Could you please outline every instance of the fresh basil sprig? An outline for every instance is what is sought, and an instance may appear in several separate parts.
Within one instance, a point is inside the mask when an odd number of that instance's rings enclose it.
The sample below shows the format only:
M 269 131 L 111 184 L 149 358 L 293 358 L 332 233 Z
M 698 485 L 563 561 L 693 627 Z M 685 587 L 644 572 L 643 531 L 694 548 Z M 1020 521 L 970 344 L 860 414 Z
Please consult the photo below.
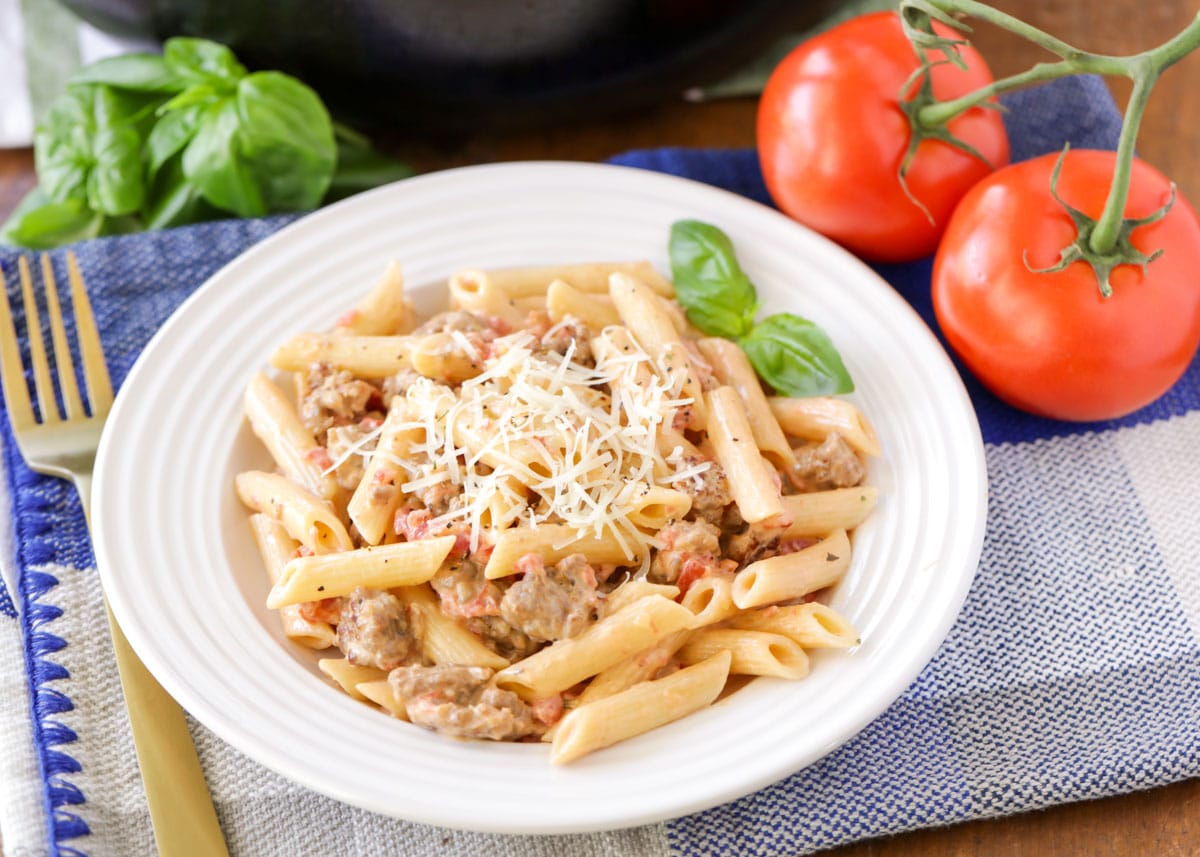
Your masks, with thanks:
M 853 392 L 854 384 L 829 336 L 812 322 L 792 313 L 778 313 L 755 324 L 758 305 L 756 290 L 738 262 L 731 240 L 718 227 L 692 219 L 673 223 L 668 247 L 677 296 L 691 322 L 705 334 L 737 340 L 760 378 L 784 396 L 803 397 Z
M 755 288 L 738 264 L 730 239 L 717 227 L 695 220 L 682 220 L 673 224 L 670 232 L 669 251 L 677 297 L 686 310 L 689 320 L 705 333 L 732 339 L 742 336 L 752 328 L 758 307 Z
M 758 373 L 775 389 L 791 396 L 810 396 L 852 392 L 853 383 L 838 353 L 827 334 L 811 321 L 790 313 L 780 313 L 768 317 L 754 327 L 739 343 Z
M 103 60 L 84 68 L 51 106 L 35 132 L 35 163 L 40 183 L 0 232 L 0 239 L 39 249 L 98 235 L 172 226 L 233 215 L 251 217 L 276 212 L 307 210 L 351 192 L 412 175 L 408 167 L 376 152 L 365 137 L 335 126 L 319 96 L 299 80 L 277 71 L 247 71 L 228 47 L 204 39 L 174 38 L 167 41 L 162 54 L 131 54 Z

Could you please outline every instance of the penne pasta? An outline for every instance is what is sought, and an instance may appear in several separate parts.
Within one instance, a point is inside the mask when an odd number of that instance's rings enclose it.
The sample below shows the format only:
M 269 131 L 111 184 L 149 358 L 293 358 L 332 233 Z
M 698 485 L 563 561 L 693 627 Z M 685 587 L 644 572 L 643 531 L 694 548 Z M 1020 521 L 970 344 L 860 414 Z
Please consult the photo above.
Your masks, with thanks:
M 588 293 L 607 293 L 611 274 L 618 272 L 637 277 L 646 283 L 653 291 L 666 297 L 674 297 L 674 287 L 647 261 L 572 264 L 552 266 L 493 269 L 483 272 L 488 280 L 503 289 L 514 298 L 545 294 L 553 280 L 563 280 L 578 290 Z
M 649 530 L 660 530 L 669 522 L 683 518 L 690 510 L 692 502 L 690 495 L 677 490 L 659 487 L 650 489 L 639 495 L 633 502 L 633 507 L 628 516 L 630 521 L 638 527 Z
M 603 361 L 610 372 L 626 385 L 646 385 L 654 376 L 654 363 L 634 339 L 632 333 L 624 326 L 616 325 L 607 327 L 591 340 L 590 347 L 597 360 Z
M 286 563 L 294 556 L 299 545 L 287 532 L 282 524 L 261 513 L 254 513 L 249 519 L 252 531 L 270 581 L 273 585 L 281 574 Z M 334 645 L 336 638 L 335 630 L 328 622 L 309 619 L 303 613 L 300 605 L 290 605 L 279 610 L 279 617 L 284 634 L 298 644 L 316 650 L 326 649 Z
M 551 751 L 551 763 L 561 764 L 681 718 L 712 704 L 724 686 L 729 673 L 731 657 L 728 652 L 720 652 L 706 660 L 659 680 L 639 683 L 619 693 L 575 709 L 565 716 L 556 731 Z
M 488 276 L 485 272 L 473 269 L 469 269 L 458 272 L 451 277 L 448 284 L 452 306 L 473 312 L 488 317 L 499 318 L 512 328 L 519 328 L 523 323 L 526 312 L 518 307 L 509 293 Z
M 482 369 L 482 354 L 470 352 L 452 333 L 435 333 L 421 337 L 413 342 L 408 356 L 412 368 L 421 375 L 450 384 L 457 384 L 474 377 L 478 375 Z
M 341 498 L 341 490 L 333 474 L 324 472 L 322 462 L 328 459 L 310 431 L 303 425 L 295 409 L 282 390 L 262 372 L 255 374 L 248 385 L 243 398 L 244 409 L 252 430 L 266 448 L 284 475 L 325 500 L 335 502 Z
M 822 440 L 829 434 L 836 431 L 852 449 L 869 456 L 880 455 L 879 439 L 872 425 L 857 407 L 847 400 L 828 397 L 796 398 L 772 397 L 768 402 L 782 430 L 789 436 L 816 441 Z
M 399 697 L 391 683 L 386 679 L 359 682 L 356 686 L 357 693 L 365 699 L 374 703 L 393 716 L 401 720 L 408 721 L 408 717 L 403 700 Z
M 418 614 L 423 631 L 421 641 L 425 656 L 436 665 L 443 666 L 449 665 L 482 666 L 498 670 L 508 666 L 510 662 L 490 649 L 478 638 L 454 618 L 443 613 L 440 609 L 436 596 L 426 587 L 407 587 L 401 592 L 404 598 Z
M 730 623 L 731 627 L 779 634 L 788 637 L 804 648 L 847 648 L 860 644 L 859 634 L 852 624 L 834 608 L 820 602 L 814 601 L 801 604 L 785 605 L 773 605 L 736 615 Z
M 657 595 L 673 601 L 677 599 L 679 594 L 679 587 L 669 584 L 661 584 L 653 583 L 643 578 L 632 578 L 623 583 L 609 594 L 606 601 L 606 612 L 613 613 L 644 597 L 651 595 Z
M 531 553 L 539 554 L 547 565 L 554 564 L 573 554 L 583 554 L 591 564 L 628 564 L 634 560 L 626 554 L 627 546 L 611 535 L 578 537 L 577 531 L 567 525 L 545 524 L 536 528 L 518 527 L 502 531 L 496 535 L 495 545 L 485 567 L 485 577 L 489 579 L 502 578 L 517 572 L 516 563 L 522 557 Z
M 672 658 L 688 638 L 691 632 L 686 630 L 674 632 L 651 647 L 601 672 L 590 681 L 577 700 L 577 705 L 582 706 L 616 694 L 640 682 L 649 680 L 670 663 Z
M 569 317 L 575 317 L 584 322 L 590 329 L 598 331 L 612 325 L 620 325 L 620 317 L 610 300 L 605 300 L 605 294 L 588 294 L 560 279 L 552 281 L 547 290 L 545 303 L 546 309 L 552 320 L 557 323 Z
M 679 604 L 656 595 L 651 595 L 601 619 L 577 637 L 559 640 L 496 674 L 495 682 L 498 687 L 512 691 L 527 699 L 539 699 L 552 696 L 648 648 L 675 631 L 691 627 L 693 615 Z
M 324 658 L 317 661 L 318 668 L 342 688 L 347 694 L 356 699 L 362 701 L 368 698 L 357 688 L 360 684 L 386 680 L 388 674 L 384 671 L 370 666 L 356 665 L 344 658 Z
M 388 335 L 406 332 L 410 328 L 413 312 L 404 295 L 404 281 L 400 265 L 396 260 L 391 260 L 379 282 L 358 303 L 355 307 L 338 320 L 336 330 L 341 333 L 364 336 Z
M 733 602 L 743 610 L 801 597 L 837 582 L 846 573 L 851 557 L 851 547 L 845 531 L 838 530 L 816 544 L 795 553 L 784 554 L 756 561 L 735 574 L 733 586 Z
M 680 603 L 695 615 L 694 627 L 708 626 L 724 620 L 737 613 L 739 609 L 733 600 L 733 577 L 727 574 L 708 574 L 691 584 Z
M 731 386 L 721 386 L 707 393 L 709 418 L 707 429 L 715 456 L 725 472 L 733 498 L 743 519 L 752 524 L 782 515 L 784 510 L 777 477 L 755 445 L 752 431 L 742 406 L 741 398 Z
M 387 530 L 392 528 L 396 510 L 405 497 L 399 488 L 407 478 L 406 472 L 401 465 L 408 454 L 411 445 L 423 439 L 423 430 L 406 425 L 407 410 L 405 401 L 397 396 L 392 403 L 379 435 L 376 446 L 364 468 L 362 477 L 347 505 L 347 514 L 362 538 L 369 545 L 380 545 Z
M 702 662 L 725 650 L 731 654 L 729 673 L 734 674 L 775 677 L 796 680 L 806 677 L 809 671 L 809 658 L 797 643 L 785 636 L 758 631 L 735 629 L 705 629 L 692 633 L 678 653 L 681 662 L 687 664 Z
M 609 291 L 616 309 L 623 323 L 643 350 L 650 354 L 661 355 L 658 362 L 680 396 L 691 400 L 686 421 L 689 428 L 698 429 L 704 426 L 707 418 L 706 404 L 698 373 L 693 368 L 690 357 L 671 318 L 663 309 L 654 291 L 644 283 L 624 273 L 614 273 L 610 279 Z
M 676 301 L 659 294 L 657 301 L 664 314 L 668 317 L 676 331 L 682 337 L 697 337 L 701 335 L 699 331 L 692 327 L 687 318 L 684 310 Z
M 327 363 L 365 378 L 386 378 L 412 366 L 411 354 L 418 341 L 415 337 L 399 335 L 381 336 L 303 333 L 295 336 L 277 348 L 270 358 L 271 365 L 278 369 L 288 371 L 303 371 L 315 363 Z
M 763 457 L 778 469 L 787 472 L 796 466 L 795 456 L 769 404 L 758 377 L 745 354 L 734 342 L 720 338 L 704 338 L 695 343 L 709 363 L 718 381 L 734 389 L 740 398 L 755 441 Z
M 613 304 L 623 324 L 648 354 L 660 354 L 666 345 L 679 342 L 680 338 L 675 326 L 659 304 L 656 294 L 644 283 L 624 273 L 615 273 L 610 277 L 609 291 Z
M 862 485 L 853 487 L 788 495 L 782 499 L 786 516 L 791 520 L 783 535 L 784 539 L 799 537 L 823 537 L 837 530 L 851 530 L 863 522 L 874 509 L 878 498 L 878 489 L 873 486 Z
M 298 557 L 288 562 L 268 596 L 267 607 L 274 609 L 290 604 L 348 595 L 358 587 L 386 589 L 423 583 L 429 580 L 445 560 L 456 540 L 453 535 L 358 549 L 331 554 Z
M 281 523 L 291 536 L 315 554 L 321 554 L 352 549 L 353 544 L 342 522 L 323 499 L 283 476 L 259 471 L 248 471 L 236 475 L 235 484 L 239 497 L 246 506 Z
M 659 430 L 657 440 L 657 447 L 661 455 L 665 458 L 673 455 L 676 449 L 680 449 L 684 456 L 695 458 L 704 457 L 700 449 L 690 441 L 680 432 L 669 426 L 662 426 Z

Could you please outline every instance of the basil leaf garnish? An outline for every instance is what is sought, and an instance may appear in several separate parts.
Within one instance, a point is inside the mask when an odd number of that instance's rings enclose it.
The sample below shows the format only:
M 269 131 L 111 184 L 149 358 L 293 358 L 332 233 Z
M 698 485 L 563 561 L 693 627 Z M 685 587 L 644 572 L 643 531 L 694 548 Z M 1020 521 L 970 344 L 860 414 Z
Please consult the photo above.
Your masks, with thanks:
M 761 379 L 784 396 L 802 397 L 853 392 L 854 384 L 830 338 L 813 322 L 788 312 L 773 315 L 756 325 L 754 320 L 758 309 L 756 290 L 738 263 L 731 239 L 717 227 L 697 220 L 683 220 L 673 223 L 668 244 L 676 295 L 691 323 L 705 334 L 737 340 Z
M 749 334 L 740 340 L 740 344 L 760 377 L 779 393 L 791 397 L 806 397 L 847 393 L 854 391 L 854 384 L 840 356 L 827 335 L 811 321 L 790 313 L 779 313 L 765 319 L 754 327 Z
M 734 339 L 746 334 L 752 328 L 757 310 L 757 297 L 754 287 L 739 265 L 730 239 L 717 227 L 695 220 L 684 220 L 673 223 L 670 235 L 669 252 L 677 297 L 691 322 L 704 333 Z

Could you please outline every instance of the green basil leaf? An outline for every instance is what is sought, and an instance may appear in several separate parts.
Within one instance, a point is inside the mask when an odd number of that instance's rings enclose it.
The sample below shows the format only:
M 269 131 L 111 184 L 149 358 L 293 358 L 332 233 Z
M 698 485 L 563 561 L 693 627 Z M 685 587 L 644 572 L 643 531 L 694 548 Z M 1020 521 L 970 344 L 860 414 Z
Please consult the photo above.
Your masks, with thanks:
M 805 397 L 853 392 L 854 384 L 840 356 L 827 335 L 811 321 L 790 313 L 780 313 L 767 318 L 758 324 L 739 342 L 759 376 L 780 394 L 793 397 Z
M 751 329 L 758 308 L 755 288 L 739 265 L 730 239 L 717 227 L 695 220 L 683 220 L 672 224 L 669 243 L 669 252 L 677 298 L 684 308 L 690 321 L 706 334 L 731 338 L 741 337 Z
M 124 215 L 137 210 L 143 197 L 144 183 L 140 151 L 144 132 L 153 120 L 153 109 L 162 96 L 115 90 L 107 85 L 89 84 L 72 84 L 51 105 L 35 133 L 35 163 L 41 185 L 48 197 L 59 202 L 76 200 L 104 215 Z
M 185 108 L 162 113 L 146 138 L 145 153 L 149 175 L 152 179 L 167 161 L 181 151 L 196 134 L 203 108 L 197 104 Z
M 208 106 L 219 102 L 228 96 L 229 92 L 221 93 L 216 87 L 206 84 L 196 84 L 177 94 L 159 108 L 159 114 L 165 114 L 190 108 L 194 108 Z
M 349 130 L 335 126 L 337 149 L 336 169 L 323 201 L 329 203 L 372 188 L 410 177 L 415 173 L 412 168 L 406 164 L 382 154 L 371 145 L 368 139 Z
M 258 188 L 266 207 L 272 211 L 294 211 L 314 208 L 319 205 L 329 186 L 335 167 L 337 154 L 331 120 L 325 106 L 314 91 L 293 77 L 277 72 L 257 72 L 244 77 L 238 85 L 237 102 L 240 125 L 238 131 L 239 153 Z
M 0 231 L 0 241 L 34 250 L 46 250 L 98 235 L 103 221 L 103 216 L 91 211 L 80 199 L 61 202 L 52 200 L 39 188 L 35 188 L 18 206 Z
M 118 217 L 102 216 L 97 234 L 99 236 L 121 235 L 144 231 L 145 227 L 139 217 L 132 215 Z
M 176 37 L 167 40 L 164 45 L 164 61 L 169 70 L 190 83 L 206 84 L 226 91 L 231 90 L 248 71 L 236 58 L 233 52 L 228 47 L 212 41 L 196 38 Z
M 179 226 L 214 219 L 221 216 L 221 212 L 205 200 L 198 189 L 186 179 L 183 172 L 181 155 L 176 155 L 165 162 L 157 172 L 148 191 L 146 205 L 143 212 L 145 228 L 153 230 Z
M 71 78 L 71 84 L 103 84 L 111 87 L 149 93 L 168 94 L 178 92 L 186 87 L 186 82 L 168 66 L 163 56 L 158 54 L 134 53 L 102 59 L 83 68 Z
M 95 122 L 92 104 L 94 93 L 87 87 L 71 87 L 53 101 L 35 130 L 34 141 L 35 165 L 41 189 L 49 199 L 59 202 L 74 200 L 83 203 L 87 196 L 87 177 L 92 163 L 91 142 L 95 134 Z
M 130 125 L 100 126 L 92 143 L 92 163 L 87 180 L 87 197 L 89 208 L 106 215 L 115 216 L 131 214 L 142 206 L 145 190 L 141 153 L 141 139 Z
M 94 122 L 96 129 L 117 125 L 133 127 L 142 136 L 147 133 L 155 120 L 155 110 L 164 102 L 164 96 L 160 94 L 116 89 L 107 85 L 73 84 L 70 89 L 79 88 L 90 96 Z
M 186 179 L 215 207 L 242 217 L 257 217 L 267 214 L 267 208 L 250 168 L 241 156 L 239 149 L 239 132 L 241 120 L 238 114 L 238 106 L 232 98 L 205 109 L 199 118 L 198 130 L 182 153 L 182 168 Z

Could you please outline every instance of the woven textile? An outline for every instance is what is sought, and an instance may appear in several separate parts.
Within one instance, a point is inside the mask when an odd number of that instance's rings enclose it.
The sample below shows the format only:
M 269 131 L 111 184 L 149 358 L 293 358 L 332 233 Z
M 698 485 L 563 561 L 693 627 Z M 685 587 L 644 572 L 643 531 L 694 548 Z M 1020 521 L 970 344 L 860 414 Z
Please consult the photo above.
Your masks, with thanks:
M 990 481 L 988 531 L 979 572 L 961 614 L 934 660 L 891 708 L 845 746 L 789 779 L 733 803 L 669 822 L 626 831 L 568 837 L 497 837 L 413 825 L 351 809 L 283 780 L 240 755 L 195 723 L 194 733 L 233 854 L 512 855 L 800 855 L 855 839 L 1147 788 L 1200 774 L 1200 583 L 1194 549 L 1200 526 L 1187 495 L 1200 474 L 1200 360 L 1164 399 L 1121 421 L 1081 425 L 1039 419 L 1011 410 L 966 378 L 983 429 Z M 152 853 L 152 841 L 106 633 L 94 563 L 77 501 L 66 483 L 33 475 L 21 462 L 1 419 L 11 556 L 1 554 L 11 585 L 0 589 L 0 833 L 6 855 L 139 855 Z M 214 223 L 163 233 L 100 240 L 79 246 L 115 382 L 121 382 L 148 338 L 179 303 L 219 267 L 290 219 Z M 1113 147 L 1120 119 L 1101 81 L 1080 77 L 1011 96 L 1006 115 L 1016 160 L 1056 149 L 1068 138 L 1075 146 Z M 654 150 L 624 154 L 615 162 L 690 176 L 767 202 L 753 151 Z M 928 261 L 878 269 L 932 324 Z M 0 262 L 10 268 L 16 256 L 0 250 Z

